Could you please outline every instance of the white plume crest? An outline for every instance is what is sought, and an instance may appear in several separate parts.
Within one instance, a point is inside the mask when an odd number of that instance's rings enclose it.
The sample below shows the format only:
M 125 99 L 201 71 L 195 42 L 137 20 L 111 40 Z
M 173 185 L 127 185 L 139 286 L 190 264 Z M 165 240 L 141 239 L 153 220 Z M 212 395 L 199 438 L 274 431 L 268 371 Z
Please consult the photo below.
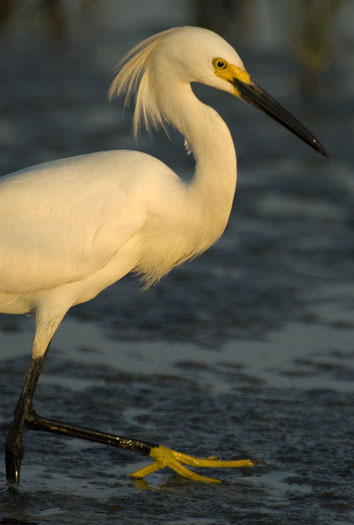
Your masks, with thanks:
M 179 29 L 177 28 L 167 30 L 163 31 L 148 38 L 138 44 L 126 54 L 117 67 L 122 67 L 114 79 L 110 87 L 108 95 L 110 100 L 117 96 L 118 97 L 126 93 L 124 106 L 128 105 L 134 92 L 136 91 L 135 107 L 133 121 L 133 134 L 137 136 L 143 123 L 149 135 L 152 130 L 162 127 L 167 134 L 166 120 L 156 100 L 151 84 L 149 63 L 150 64 L 149 58 L 151 54 L 156 48 L 160 44 L 161 40 L 169 34 Z

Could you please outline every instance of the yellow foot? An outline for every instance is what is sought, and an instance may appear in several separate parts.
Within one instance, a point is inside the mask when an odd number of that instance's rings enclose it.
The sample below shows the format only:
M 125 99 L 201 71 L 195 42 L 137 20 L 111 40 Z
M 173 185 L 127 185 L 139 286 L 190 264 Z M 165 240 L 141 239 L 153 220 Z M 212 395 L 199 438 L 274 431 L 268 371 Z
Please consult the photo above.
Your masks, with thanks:
M 221 480 L 214 478 L 199 475 L 183 466 L 183 464 L 191 466 L 220 468 L 231 467 L 237 468 L 244 467 L 250 467 L 254 466 L 254 462 L 248 459 L 242 460 L 219 460 L 215 457 L 199 458 L 184 454 L 161 445 L 162 446 L 152 447 L 149 455 L 156 461 L 150 465 L 128 475 L 137 478 L 143 478 L 149 474 L 166 467 L 170 468 L 183 477 L 196 481 L 215 483 L 220 483 Z

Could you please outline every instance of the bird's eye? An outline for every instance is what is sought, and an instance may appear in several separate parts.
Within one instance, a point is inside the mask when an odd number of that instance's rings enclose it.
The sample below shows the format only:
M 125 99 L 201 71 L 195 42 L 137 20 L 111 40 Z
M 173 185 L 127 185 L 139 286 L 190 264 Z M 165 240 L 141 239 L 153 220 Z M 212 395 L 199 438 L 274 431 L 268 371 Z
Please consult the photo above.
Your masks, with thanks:
M 216 69 L 221 70 L 226 68 L 227 66 L 227 62 L 225 60 L 218 58 L 217 58 L 213 60 L 213 64 Z

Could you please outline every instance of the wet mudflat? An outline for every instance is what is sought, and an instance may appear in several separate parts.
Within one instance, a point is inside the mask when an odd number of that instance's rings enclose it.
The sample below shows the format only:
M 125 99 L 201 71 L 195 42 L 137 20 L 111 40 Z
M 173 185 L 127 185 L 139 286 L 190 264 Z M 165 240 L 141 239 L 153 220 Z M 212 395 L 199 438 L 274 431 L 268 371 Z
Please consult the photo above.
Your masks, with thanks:
M 216 454 L 226 458 L 252 457 L 257 463 L 253 469 L 204 472 L 222 478 L 221 485 L 198 484 L 183 479 L 164 469 L 137 484 L 126 476 L 151 460 L 118 449 L 27 431 L 21 485 L 13 489 L 2 482 L 0 496 L 0 523 L 22 524 L 161 523 L 200 525 L 238 523 L 281 524 L 285 523 L 328 524 L 354 522 L 353 444 L 354 440 L 354 192 L 352 139 L 354 106 L 344 87 L 350 82 L 343 72 L 327 79 L 338 87 L 302 104 L 295 95 L 293 69 L 282 58 L 250 53 L 247 65 L 261 83 L 315 131 L 335 158 L 335 162 L 325 161 L 263 116 L 225 95 L 197 88 L 200 96 L 223 114 L 234 135 L 239 159 L 239 180 L 235 204 L 227 231 L 215 247 L 194 262 L 181 267 L 144 295 L 130 276 L 101 294 L 94 301 L 71 310 L 54 339 L 36 394 L 35 405 L 40 414 L 126 436 L 156 442 L 197 456 Z M 159 134 L 150 143 L 144 135 L 137 145 L 130 136 L 129 112 L 120 117 L 120 104 L 108 105 L 104 95 L 111 76 L 109 67 L 62 50 L 40 48 L 23 50 L 16 42 L 1 47 L 1 173 L 53 158 L 118 147 L 138 148 L 162 158 L 185 178 L 193 169 L 192 160 L 185 157 L 181 139 L 172 133 L 172 143 Z M 4 442 L 28 362 L 32 333 L 31 318 L 0 317 L 0 440 Z M 0 462 L 0 475 L 4 480 L 4 466 Z

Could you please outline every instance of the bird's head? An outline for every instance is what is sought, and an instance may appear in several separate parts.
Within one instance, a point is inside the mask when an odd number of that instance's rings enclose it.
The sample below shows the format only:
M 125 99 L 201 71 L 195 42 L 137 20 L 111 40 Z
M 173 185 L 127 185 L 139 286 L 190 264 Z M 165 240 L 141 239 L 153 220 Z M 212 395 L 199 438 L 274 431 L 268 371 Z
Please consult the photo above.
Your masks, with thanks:
M 156 34 L 137 45 L 122 61 L 126 62 L 112 83 L 109 94 L 111 98 L 126 91 L 128 100 L 133 90 L 137 87 L 136 106 L 134 118 L 134 132 L 138 132 L 139 125 L 142 120 L 148 130 L 152 127 L 164 126 L 164 117 L 158 100 L 160 91 L 171 92 L 173 88 L 194 82 L 202 83 L 230 93 L 261 110 L 284 126 L 324 156 L 330 157 L 325 149 L 311 132 L 306 128 L 264 90 L 253 81 L 236 51 L 225 40 L 215 33 L 207 29 L 186 26 L 175 28 Z M 166 96 L 172 99 L 171 93 Z

